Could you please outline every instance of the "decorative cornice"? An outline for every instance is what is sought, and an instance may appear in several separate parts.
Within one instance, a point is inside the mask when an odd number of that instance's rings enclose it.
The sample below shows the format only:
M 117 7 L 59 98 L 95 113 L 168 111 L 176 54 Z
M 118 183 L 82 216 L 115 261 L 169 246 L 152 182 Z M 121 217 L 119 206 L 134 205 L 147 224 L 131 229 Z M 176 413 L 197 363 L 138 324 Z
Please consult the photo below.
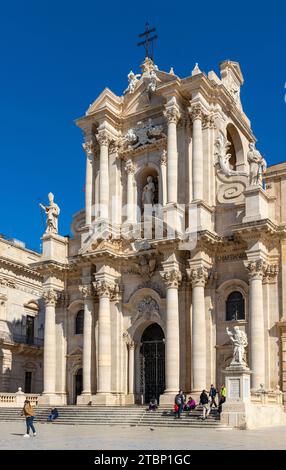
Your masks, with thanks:
M 39 274 L 43 275 L 44 274 L 48 274 L 52 273 L 57 274 L 62 274 L 72 269 L 74 267 L 70 264 L 66 263 L 66 264 L 48 260 L 47 261 L 43 261 L 35 263 L 33 263 L 33 265 Z
M 1 256 L 0 259 L 0 268 L 2 267 L 6 268 L 8 267 L 12 269 L 17 275 L 20 271 L 20 273 L 24 273 L 32 277 L 40 278 L 42 276 L 36 270 L 28 266 L 18 262 L 13 261 L 7 258 Z
M 182 279 L 182 275 L 180 271 L 176 269 L 173 269 L 169 271 L 164 271 L 160 273 L 162 278 L 166 285 L 167 289 L 170 288 L 178 288 L 180 283 Z
M 14 288 L 16 287 L 16 285 L 15 281 L 8 279 L 4 277 L 0 277 L 0 285 L 5 287 Z

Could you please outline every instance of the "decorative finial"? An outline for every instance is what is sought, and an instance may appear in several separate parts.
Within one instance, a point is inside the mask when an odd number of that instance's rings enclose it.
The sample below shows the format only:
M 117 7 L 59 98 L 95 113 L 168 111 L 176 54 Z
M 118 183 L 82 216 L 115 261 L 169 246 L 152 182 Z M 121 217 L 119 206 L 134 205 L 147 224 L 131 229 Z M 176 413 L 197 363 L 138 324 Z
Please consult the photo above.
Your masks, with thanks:
M 196 75 L 201 73 L 201 71 L 198 65 L 198 63 L 195 63 L 195 66 L 193 70 L 192 71 L 192 76 Z
M 171 67 L 169 73 L 170 74 L 175 75 L 173 67 Z

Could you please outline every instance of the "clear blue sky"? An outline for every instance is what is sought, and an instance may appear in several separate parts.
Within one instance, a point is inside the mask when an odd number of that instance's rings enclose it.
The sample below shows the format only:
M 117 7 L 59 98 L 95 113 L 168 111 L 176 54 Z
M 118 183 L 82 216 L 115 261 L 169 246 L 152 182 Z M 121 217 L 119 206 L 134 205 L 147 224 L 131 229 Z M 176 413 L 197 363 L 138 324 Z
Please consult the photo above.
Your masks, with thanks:
M 285 54 L 285 18 L 286 8 L 282 1 L 272 1 L 265 4 L 243 0 L 237 2 L 205 0 L 200 2 L 184 1 L 128 1 L 106 2 L 95 0 L 56 0 L 24 1 L 0 2 L 0 49 L 1 53 L 0 94 L 1 218 L 0 233 L 25 241 L 28 247 L 38 250 L 44 227 L 37 201 L 47 202 L 47 193 L 52 190 L 61 209 L 60 222 L 60 234 L 69 234 L 72 214 L 83 207 L 85 158 L 81 145 L 83 136 L 73 121 L 84 114 L 88 106 L 107 85 L 117 94 L 121 94 L 127 83 L 127 74 L 131 68 L 138 73 L 145 53 L 137 45 L 137 34 L 143 31 L 146 20 L 157 28 L 159 37 L 155 49 L 155 61 L 160 69 L 168 71 L 171 65 L 180 77 L 189 76 L 196 61 L 205 73 L 212 69 L 218 73 L 218 63 L 224 59 L 239 60 L 245 79 L 242 95 L 243 107 L 251 120 L 254 132 L 258 139 L 258 147 L 270 164 L 285 161 L 286 105 L 284 98 L 286 77 Z

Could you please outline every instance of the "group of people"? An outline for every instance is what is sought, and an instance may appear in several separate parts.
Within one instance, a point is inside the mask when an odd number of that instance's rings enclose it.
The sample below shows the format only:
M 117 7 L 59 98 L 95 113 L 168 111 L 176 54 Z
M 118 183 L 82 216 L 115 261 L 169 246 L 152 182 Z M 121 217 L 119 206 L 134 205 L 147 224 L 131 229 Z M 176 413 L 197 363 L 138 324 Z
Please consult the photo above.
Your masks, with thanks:
M 24 406 L 22 410 L 21 416 L 24 416 L 26 420 L 26 432 L 24 435 L 25 439 L 26 438 L 30 437 L 30 430 L 32 431 L 32 435 L 35 437 L 37 434 L 33 423 L 35 416 L 34 410 L 29 400 L 25 399 Z M 58 418 L 59 414 L 57 408 L 52 408 L 54 409 L 51 409 L 47 419 L 48 422 L 51 422 L 57 418 Z
M 218 409 L 218 412 L 221 413 L 223 404 L 226 400 L 226 388 L 224 384 L 222 386 L 219 393 L 215 386 L 212 383 L 208 394 L 205 388 L 201 393 L 199 403 L 197 403 L 193 397 L 190 395 L 187 402 L 186 399 L 181 389 L 175 397 L 174 410 L 175 418 L 180 419 L 182 411 L 187 411 L 191 413 L 198 405 L 202 405 L 203 412 L 202 419 L 205 420 L 208 416 L 213 406 Z M 217 405 L 216 399 L 217 395 L 219 397 L 219 401 Z

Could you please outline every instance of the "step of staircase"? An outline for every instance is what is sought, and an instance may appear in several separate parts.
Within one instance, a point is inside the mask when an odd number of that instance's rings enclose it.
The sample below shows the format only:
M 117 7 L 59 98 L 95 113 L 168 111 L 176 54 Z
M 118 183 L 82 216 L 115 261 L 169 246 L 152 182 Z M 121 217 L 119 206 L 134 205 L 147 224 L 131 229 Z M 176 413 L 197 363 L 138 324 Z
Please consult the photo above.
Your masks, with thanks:
M 199 407 L 191 413 L 183 412 L 180 419 L 175 419 L 172 409 L 166 407 L 160 407 L 154 412 L 149 412 L 145 406 L 124 406 L 120 407 L 116 406 L 111 407 L 93 406 L 69 406 L 57 407 L 60 416 L 51 424 L 55 425 L 59 424 L 68 425 L 87 425 L 134 426 L 157 427 L 187 427 L 196 428 L 200 427 L 217 429 L 227 427 L 220 423 L 219 415 L 216 410 L 212 410 L 206 421 L 202 421 L 202 409 Z M 22 408 L 10 407 L 8 408 L 0 407 L 0 421 L 20 421 Z M 45 423 L 50 412 L 51 407 L 41 406 L 35 407 L 35 422 L 40 422 Z

